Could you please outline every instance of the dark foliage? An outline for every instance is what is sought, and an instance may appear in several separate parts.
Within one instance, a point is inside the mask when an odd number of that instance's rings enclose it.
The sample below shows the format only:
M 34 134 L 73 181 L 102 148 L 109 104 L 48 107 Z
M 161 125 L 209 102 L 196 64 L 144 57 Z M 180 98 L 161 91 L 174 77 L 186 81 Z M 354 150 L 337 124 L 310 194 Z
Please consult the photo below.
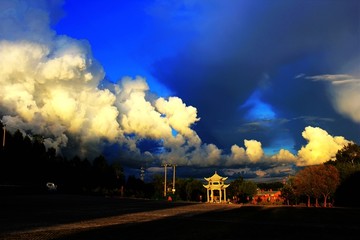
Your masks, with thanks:
M 272 190 L 274 191 L 279 190 L 285 185 L 281 182 L 270 182 L 268 183 L 257 183 L 258 188 L 262 189 L 263 190 L 268 191 Z
M 360 205 L 360 201 L 358 197 L 358 192 L 360 180 L 360 172 L 356 172 L 352 174 L 348 177 L 348 178 L 344 180 L 335 193 L 335 203 L 337 206 L 352 207 L 359 207 Z
M 123 171 L 119 164 L 109 165 L 104 156 L 99 156 L 91 162 L 86 159 L 81 159 L 77 156 L 69 160 L 61 156 L 56 154 L 56 150 L 53 148 L 46 149 L 42 136 L 32 136 L 24 135 L 19 130 L 12 134 L 6 131 L 5 140 L 1 146 L 0 151 L 0 185 L 4 188 L 2 194 L 10 191 L 15 192 L 24 192 L 34 193 L 47 191 L 46 183 L 53 182 L 58 186 L 57 191 L 65 193 L 109 194 L 116 194 L 125 183 Z M 4 139 L 3 130 L 0 138 Z
M 337 152 L 335 160 L 331 160 L 325 163 L 333 165 L 339 170 L 341 182 L 340 185 L 335 193 L 335 203 L 337 206 L 352 207 L 359 207 L 359 200 L 354 196 L 357 196 L 357 192 L 356 192 L 359 187 L 360 179 L 360 146 L 355 143 L 350 143 L 342 149 Z

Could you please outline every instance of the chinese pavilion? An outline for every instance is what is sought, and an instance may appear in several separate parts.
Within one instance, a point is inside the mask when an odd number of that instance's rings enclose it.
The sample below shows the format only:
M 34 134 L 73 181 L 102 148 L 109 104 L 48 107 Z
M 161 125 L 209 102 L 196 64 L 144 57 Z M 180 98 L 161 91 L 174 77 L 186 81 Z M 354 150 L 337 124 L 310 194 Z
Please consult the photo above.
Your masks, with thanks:
M 216 170 L 214 174 L 214 175 L 208 178 L 204 178 L 208 183 L 207 185 L 203 185 L 207 190 L 207 202 L 220 202 L 225 201 L 226 203 L 226 188 L 231 184 L 225 184 L 225 180 L 229 177 L 223 177 L 217 174 Z

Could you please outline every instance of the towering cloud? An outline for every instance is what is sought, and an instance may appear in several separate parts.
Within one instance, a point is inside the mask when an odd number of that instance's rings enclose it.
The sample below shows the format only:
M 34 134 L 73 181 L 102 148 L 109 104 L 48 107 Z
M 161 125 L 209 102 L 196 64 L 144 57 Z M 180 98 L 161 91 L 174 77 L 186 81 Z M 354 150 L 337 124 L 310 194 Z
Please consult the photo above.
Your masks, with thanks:
M 164 115 L 168 122 L 172 127 L 174 129 L 185 136 L 189 137 L 193 144 L 199 144 L 200 142 L 199 138 L 198 138 L 196 133 L 190 128 L 194 123 L 200 120 L 197 116 L 197 109 L 191 106 L 187 107 L 180 98 L 176 97 L 171 97 L 167 100 L 160 98 L 158 99 L 155 104 L 158 111 Z
M 101 65 L 93 58 L 89 44 L 84 40 L 78 40 L 65 36 L 56 35 L 50 28 L 50 5 L 45 1 L 3 1 L 0 6 L 1 21 L 0 60 L 0 82 L 2 89 L 0 97 L 2 120 L 10 132 L 19 129 L 30 136 L 36 134 L 44 136 L 46 147 L 54 147 L 60 154 L 64 149 L 70 156 L 77 155 L 91 158 L 102 152 L 105 142 L 123 145 L 135 153 L 140 154 L 136 141 L 146 138 L 161 140 L 168 154 L 184 155 L 190 145 L 200 149 L 201 140 L 190 126 L 199 120 L 196 108 L 186 105 L 180 98 L 172 97 L 168 99 L 151 97 L 146 80 L 141 77 L 134 78 L 125 77 L 108 89 L 102 89 L 98 87 L 103 80 L 105 74 Z M 181 151 L 175 149 L 186 147 Z M 213 151 L 209 151 L 209 155 L 213 155 Z
M 300 160 L 297 164 L 301 166 L 320 164 L 325 162 L 334 158 L 338 150 L 342 149 L 346 145 L 351 142 L 339 136 L 334 137 L 330 135 L 324 130 L 317 127 L 313 127 L 307 126 L 301 135 L 308 141 L 307 145 L 302 147 L 298 152 L 298 156 Z

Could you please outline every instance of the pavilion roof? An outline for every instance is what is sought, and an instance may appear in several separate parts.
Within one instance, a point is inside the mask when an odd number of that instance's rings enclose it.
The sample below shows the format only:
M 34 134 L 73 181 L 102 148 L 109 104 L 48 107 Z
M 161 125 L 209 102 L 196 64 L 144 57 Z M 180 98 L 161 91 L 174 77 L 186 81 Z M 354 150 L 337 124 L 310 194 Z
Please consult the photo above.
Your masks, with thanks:
M 215 172 L 212 176 L 208 178 L 203 178 L 207 181 L 224 181 L 229 177 L 223 177 L 217 174 L 216 170 Z
M 217 186 L 213 185 L 208 185 L 210 184 L 206 185 L 203 184 L 204 187 L 208 189 L 216 189 L 214 190 L 219 189 L 227 189 L 225 188 L 229 187 L 230 184 L 218 185 Z

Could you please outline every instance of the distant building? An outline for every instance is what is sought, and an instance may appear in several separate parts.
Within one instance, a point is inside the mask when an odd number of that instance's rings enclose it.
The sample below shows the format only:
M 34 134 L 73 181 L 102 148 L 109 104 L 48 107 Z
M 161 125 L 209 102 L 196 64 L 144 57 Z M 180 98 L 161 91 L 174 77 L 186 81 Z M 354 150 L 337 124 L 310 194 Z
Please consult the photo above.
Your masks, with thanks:
M 204 178 L 208 183 L 207 185 L 203 185 L 207 190 L 207 202 L 225 202 L 227 201 L 226 196 L 226 188 L 231 184 L 225 184 L 225 180 L 229 177 L 223 177 L 217 174 L 216 170 L 214 174 L 214 175 L 208 178 Z
M 270 189 L 269 191 L 260 190 L 260 188 L 257 193 L 254 196 L 251 202 L 251 203 L 256 204 L 278 204 L 283 203 L 284 199 L 281 196 L 281 191 L 274 191 Z

